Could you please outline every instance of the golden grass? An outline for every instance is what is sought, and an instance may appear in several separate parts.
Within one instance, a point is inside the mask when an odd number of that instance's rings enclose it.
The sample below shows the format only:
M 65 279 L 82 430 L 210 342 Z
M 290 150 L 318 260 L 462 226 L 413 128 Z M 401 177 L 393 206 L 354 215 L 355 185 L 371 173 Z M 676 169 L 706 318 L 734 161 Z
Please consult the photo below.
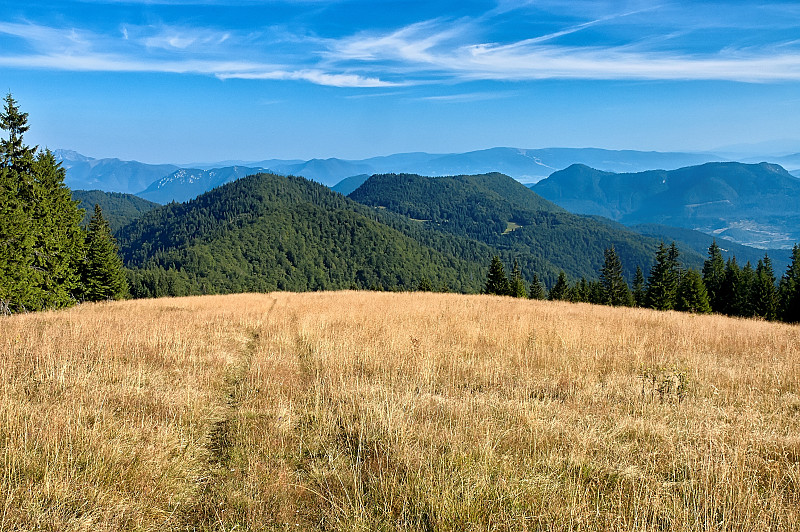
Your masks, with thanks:
M 800 327 L 730 318 L 479 296 L 342 292 L 201 297 L 84 305 L 67 311 L 16 316 L 0 319 L 0 368 L 1 530 L 687 530 L 799 530 L 800 519 Z

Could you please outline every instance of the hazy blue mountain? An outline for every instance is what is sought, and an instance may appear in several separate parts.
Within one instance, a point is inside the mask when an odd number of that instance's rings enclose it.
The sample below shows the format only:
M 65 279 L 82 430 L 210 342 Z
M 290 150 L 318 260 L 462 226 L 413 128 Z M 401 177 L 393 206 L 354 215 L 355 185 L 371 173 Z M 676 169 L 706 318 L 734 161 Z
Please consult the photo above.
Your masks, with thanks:
M 550 148 L 542 149 L 492 148 L 464 153 L 443 154 L 403 153 L 358 160 L 346 160 L 337 158 L 317 159 L 306 161 L 272 159 L 254 162 L 229 161 L 194 165 L 152 165 L 115 159 L 93 159 L 65 150 L 61 153 L 64 166 L 67 170 L 67 183 L 74 188 L 96 188 L 108 191 L 135 193 L 143 191 L 159 180 L 181 168 L 208 171 L 236 166 L 262 169 L 280 175 L 298 175 L 332 187 L 345 178 L 357 175 L 370 175 L 384 173 L 410 173 L 432 176 L 467 175 L 500 172 L 526 183 L 539 181 L 557 170 L 565 168 L 574 163 L 581 163 L 603 170 L 619 172 L 632 172 L 653 169 L 672 169 L 719 159 L 717 155 L 700 153 L 620 151 L 589 148 Z M 189 199 L 206 190 L 201 190 L 194 181 L 190 192 L 178 193 L 176 188 L 172 196 Z M 200 179 L 209 183 L 214 180 Z
M 361 174 L 345 178 L 331 188 L 335 191 L 347 196 L 354 191 L 371 176 L 368 174 Z
M 795 176 L 800 170 L 800 153 L 796 153 L 788 155 L 771 158 L 770 161 L 780 165 L 787 169 Z
M 178 166 L 169 164 L 153 165 L 132 161 L 124 161 L 117 159 L 95 159 L 87 157 L 70 150 L 56 150 L 54 154 L 66 171 L 65 183 L 72 189 L 98 190 L 133 194 L 143 190 L 156 180 L 177 170 Z
M 183 202 L 194 198 L 207 191 L 245 176 L 261 172 L 264 169 L 247 167 L 233 166 L 224 168 L 217 168 L 209 170 L 193 169 L 179 169 L 153 183 L 136 195 L 154 202 L 165 204 L 171 201 Z
M 800 181 L 775 164 L 708 163 L 669 171 L 662 170 L 620 174 L 602 171 L 582 165 L 573 165 L 532 186 L 537 193 L 572 212 L 604 216 L 626 224 L 653 223 L 693 229 L 738 243 L 760 248 L 786 248 L 800 240 Z
M 79 207 L 85 210 L 83 224 L 87 225 L 93 212 L 94 205 L 99 204 L 113 232 L 138 218 L 143 214 L 159 206 L 158 204 L 141 198 L 135 195 L 97 190 L 72 190 L 72 199 L 80 202 Z

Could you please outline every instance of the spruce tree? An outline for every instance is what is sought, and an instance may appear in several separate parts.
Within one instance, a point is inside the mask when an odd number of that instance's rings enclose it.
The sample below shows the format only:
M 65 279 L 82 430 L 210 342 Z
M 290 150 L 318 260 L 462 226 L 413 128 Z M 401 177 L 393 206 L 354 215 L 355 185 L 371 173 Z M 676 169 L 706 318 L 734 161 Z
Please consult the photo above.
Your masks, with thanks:
M 113 299 L 123 299 L 129 297 L 128 285 L 121 259 L 118 254 L 117 245 L 111 233 L 109 225 L 102 215 L 102 211 L 99 205 L 95 205 L 94 212 L 87 229 L 86 236 L 86 256 L 82 270 L 83 295 L 87 301 L 99 301 Z
M 600 279 L 602 290 L 601 303 L 613 306 L 631 306 L 631 294 L 622 272 L 622 264 L 619 256 L 613 246 L 604 250 L 604 263 L 600 271 Z
M 494 256 L 492 259 L 487 277 L 487 281 L 484 290 L 484 294 L 497 295 L 511 295 L 511 290 L 509 281 L 505 273 L 504 267 L 498 256 Z
M 559 275 L 555 284 L 549 292 L 548 299 L 552 301 L 561 300 L 566 300 L 570 299 L 570 288 L 566 278 L 566 273 L 562 270 Z
M 0 117 L 0 129 L 7 131 L 8 138 L 0 139 L 0 312 L 5 313 L 41 309 L 44 305 L 41 288 L 43 271 L 34 263 L 36 257 L 37 231 L 37 221 L 34 217 L 34 207 L 37 201 L 33 171 L 35 149 L 25 146 L 23 136 L 28 131 L 27 114 L 20 112 L 17 103 L 9 93 L 5 98 L 5 105 Z
M 510 295 L 517 298 L 527 298 L 527 294 L 519 265 L 515 258 L 513 265 L 509 291 Z
M 748 264 L 744 270 L 738 264 L 735 256 L 726 261 L 725 273 L 718 297 L 720 306 L 720 312 L 730 316 L 748 316 L 749 298 L 750 300 L 749 289 L 750 279 L 752 275 L 752 267 Z
M 676 310 L 695 313 L 710 313 L 711 309 L 706 288 L 699 272 L 691 269 L 684 273 L 679 284 L 676 303 Z
M 668 310 L 673 309 L 675 305 L 680 274 L 680 267 L 677 260 L 678 252 L 674 243 L 668 248 L 661 242 L 656 253 L 655 262 L 651 270 L 645 297 L 647 307 L 659 310 Z
M 534 273 L 532 281 L 530 286 L 529 299 L 541 300 L 546 299 L 546 295 L 545 290 L 543 286 L 536 273 Z
M 755 280 L 750 292 L 750 305 L 754 315 L 769 320 L 775 320 L 777 316 L 777 290 L 775 285 L 776 281 L 771 261 L 768 255 L 765 254 L 765 258 L 758 261 L 755 274 Z
M 38 200 L 33 207 L 33 217 L 36 235 L 34 244 L 35 254 L 33 266 L 41 273 L 41 291 L 44 308 L 59 308 L 74 304 L 75 298 L 79 293 L 80 276 L 79 269 L 84 243 L 83 231 L 80 224 L 83 218 L 83 210 L 78 208 L 78 202 L 72 200 L 71 193 L 64 183 L 65 173 L 49 150 L 37 154 L 33 169 Z
M 708 251 L 708 257 L 704 263 L 703 270 L 703 280 L 708 292 L 709 301 L 714 312 L 722 312 L 722 306 L 721 291 L 725 276 L 725 263 L 720 250 L 714 239 Z
M 645 281 L 641 267 L 637 265 L 633 285 L 633 291 L 632 298 L 633 296 L 634 305 L 638 307 L 643 307 L 645 304 Z
M 25 145 L 24 135 L 29 129 L 26 113 L 22 113 L 10 93 L 5 99 L 5 105 L 0 117 L 0 128 L 7 132 L 8 137 L 0 140 L 0 313 L 63 307 L 73 304 L 79 287 L 78 269 L 83 243 L 83 235 L 80 225 L 83 215 L 64 183 L 65 173 L 49 150 L 36 154 L 36 148 Z
M 780 312 L 780 316 L 782 320 L 790 323 L 795 323 L 800 322 L 800 246 L 795 244 L 792 251 L 792 257 L 791 262 L 781 280 L 779 288 Z
M 430 281 L 427 277 L 423 277 L 418 283 L 417 287 L 417 291 L 428 292 L 434 292 L 433 286 Z

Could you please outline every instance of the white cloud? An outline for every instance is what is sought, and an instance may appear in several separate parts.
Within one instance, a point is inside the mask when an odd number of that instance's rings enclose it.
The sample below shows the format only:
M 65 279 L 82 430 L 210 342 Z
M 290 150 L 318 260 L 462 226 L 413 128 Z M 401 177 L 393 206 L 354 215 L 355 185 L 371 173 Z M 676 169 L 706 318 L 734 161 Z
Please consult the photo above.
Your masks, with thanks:
M 475 80 L 518 81 L 547 79 L 718 80 L 753 82 L 800 81 L 800 53 L 797 42 L 786 41 L 744 48 L 732 47 L 705 53 L 670 52 L 659 37 L 680 40 L 683 34 L 656 33 L 616 45 L 570 46 L 559 44 L 560 38 L 613 21 L 621 21 L 640 12 L 636 10 L 604 16 L 546 33 L 500 43 L 483 38 L 485 21 L 433 19 L 382 32 L 366 31 L 336 39 L 265 29 L 253 32 L 187 27 L 125 25 L 109 36 L 77 28 L 60 29 L 28 23 L 0 22 L 0 33 L 26 42 L 25 52 L 13 52 L 9 46 L 0 52 L 0 66 L 9 67 L 86 71 L 192 73 L 226 79 L 281 80 L 302 81 L 326 86 L 374 88 L 443 83 L 449 84 Z
M 330 73 L 314 69 L 291 71 L 282 70 L 239 72 L 227 72 L 215 74 L 218 78 L 223 79 L 277 80 L 299 80 L 306 81 L 320 85 L 339 87 L 393 87 L 399 84 L 383 81 L 376 77 L 367 77 L 351 74 Z

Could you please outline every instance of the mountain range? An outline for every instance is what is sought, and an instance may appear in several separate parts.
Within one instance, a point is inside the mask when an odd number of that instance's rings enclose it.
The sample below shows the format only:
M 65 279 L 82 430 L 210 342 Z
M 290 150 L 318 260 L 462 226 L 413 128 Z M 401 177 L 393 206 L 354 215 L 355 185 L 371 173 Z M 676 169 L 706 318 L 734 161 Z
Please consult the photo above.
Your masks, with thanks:
M 658 168 L 671 169 L 723 159 L 713 154 L 705 153 L 622 151 L 587 148 L 554 148 L 538 149 L 492 148 L 484 150 L 453 154 L 405 153 L 358 160 L 330 159 L 237 161 L 188 165 L 165 164 L 155 165 L 116 159 L 94 159 L 69 150 L 55 150 L 55 154 L 66 170 L 66 183 L 73 189 L 91 189 L 136 194 L 158 202 L 179 201 L 193 197 L 225 182 L 225 178 L 213 177 L 202 172 L 213 172 L 230 175 L 228 168 L 243 167 L 283 175 L 297 175 L 331 186 L 353 176 L 383 173 L 412 173 L 431 176 L 477 174 L 501 172 L 525 183 L 536 182 L 574 163 L 580 163 L 604 170 L 618 172 L 633 172 Z
M 604 216 L 627 225 L 642 224 L 659 224 L 692 229 L 749 246 L 761 248 L 787 248 L 800 241 L 800 180 L 776 164 L 708 163 L 670 171 L 656 170 L 634 173 L 619 173 L 606 172 L 578 164 L 570 166 L 531 186 L 535 192 L 574 213 Z

